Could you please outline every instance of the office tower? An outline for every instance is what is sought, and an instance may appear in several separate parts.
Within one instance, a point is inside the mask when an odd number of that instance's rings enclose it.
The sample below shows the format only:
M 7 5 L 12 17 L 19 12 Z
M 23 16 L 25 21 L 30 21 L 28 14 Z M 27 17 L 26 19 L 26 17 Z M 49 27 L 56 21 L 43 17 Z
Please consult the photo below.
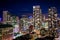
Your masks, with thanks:
M 31 16 L 33 15 L 29 16 L 29 21 L 28 22 L 29 26 L 32 25 L 33 25 L 33 16 Z
M 51 7 L 49 10 L 48 18 L 49 20 L 49 27 L 53 28 L 51 27 L 57 27 L 57 9 L 55 7 Z
M 19 17 L 17 16 L 11 16 L 10 19 L 12 23 L 12 25 L 18 24 L 19 26 Z
M 42 20 L 42 27 L 46 29 L 48 29 L 48 20 L 47 22 L 46 17 L 47 16 L 43 15 Z
M 17 27 L 19 33 L 20 31 L 20 20 L 18 16 L 16 16 L 16 20 L 17 24 L 16 23 Z
M 37 6 L 33 6 L 33 15 L 34 27 L 37 29 L 41 27 L 42 17 L 41 9 L 39 5 L 35 5 Z
M 20 20 L 18 16 L 16 16 L 16 20 L 17 24 L 20 24 L 19 21 L 20 23 Z
M 16 16 L 11 16 L 11 20 L 13 26 L 14 25 L 17 23 L 16 20 Z
M 7 18 L 7 22 L 5 23 L 11 24 L 12 23 L 11 20 L 11 16 L 8 12 Z
M 10 19 L 12 23 L 13 18 L 12 15 L 10 18 Z
M 13 33 L 19 33 L 19 17 L 17 16 L 11 16 L 11 24 L 12 24 L 14 28 L 13 29 Z
M 7 15 L 8 11 L 3 11 L 3 23 L 6 23 L 7 19 Z
M 58 25 L 58 23 L 57 20 L 58 22 L 57 17 L 57 9 L 55 7 L 51 7 L 49 10 L 48 19 L 49 17 L 48 26 L 50 31 L 50 35 L 54 36 L 54 37 L 58 37 L 57 31 Z M 54 35 L 52 35 L 52 34 L 53 34 Z
M 7 24 L 5 23 L 11 24 L 10 15 L 8 11 L 3 11 L 3 23 L 4 23 Z
M 9 13 L 7 16 L 7 21 L 12 21 L 10 19 L 11 15 Z
M 45 21 L 46 20 L 46 16 L 44 14 L 42 17 L 42 21 Z
M 27 30 L 29 26 L 28 25 L 28 17 L 26 15 L 22 15 L 22 19 L 21 17 L 20 22 L 21 30 L 26 31 Z

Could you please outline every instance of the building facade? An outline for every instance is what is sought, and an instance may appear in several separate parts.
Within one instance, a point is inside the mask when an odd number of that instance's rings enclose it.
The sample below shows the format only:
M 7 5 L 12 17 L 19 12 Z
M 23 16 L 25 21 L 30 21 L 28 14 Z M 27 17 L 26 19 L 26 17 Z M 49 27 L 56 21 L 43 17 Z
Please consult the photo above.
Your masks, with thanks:
M 11 25 L 5 24 L 1 24 L 0 27 L 0 40 L 13 40 L 13 36 L 12 38 L 13 32 L 13 26 Z
M 39 5 L 35 6 L 33 6 L 33 15 L 34 27 L 37 29 L 41 27 L 42 18 L 42 14 L 41 9 Z
M 58 26 L 57 21 L 57 9 L 55 7 L 51 7 L 49 10 L 48 18 L 49 20 L 49 26 L 50 28 L 55 27 L 57 27 Z
M 26 15 L 22 15 L 22 19 L 21 17 L 20 22 L 21 29 L 22 31 L 26 31 L 29 27 L 28 21 L 29 21 L 28 17 Z
M 3 11 L 3 23 L 6 23 L 7 19 L 7 12 L 9 11 Z
M 58 27 L 58 23 L 57 14 L 57 9 L 54 7 L 52 7 L 49 9 L 49 13 L 48 17 L 49 21 L 48 22 L 48 26 L 50 31 L 50 35 L 54 36 L 54 37 L 58 37 L 58 32 L 57 31 Z M 54 35 L 52 35 L 52 34 L 53 34 Z
M 9 12 L 7 11 L 3 11 L 3 23 L 6 24 L 6 23 L 11 24 L 11 17 L 10 19 L 11 16 Z

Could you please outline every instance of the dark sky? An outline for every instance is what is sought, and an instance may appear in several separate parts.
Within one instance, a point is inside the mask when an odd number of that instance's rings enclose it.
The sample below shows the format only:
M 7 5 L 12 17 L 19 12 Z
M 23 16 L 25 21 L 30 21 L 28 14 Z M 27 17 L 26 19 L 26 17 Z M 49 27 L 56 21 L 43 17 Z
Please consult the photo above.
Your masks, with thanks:
M 54 7 L 54 6 L 57 8 L 58 12 L 59 15 L 60 11 L 60 1 L 58 0 L 0 0 L 0 17 L 2 17 L 2 11 L 5 10 L 9 10 L 7 11 L 11 12 L 11 14 L 15 15 L 20 16 L 24 14 L 32 14 L 33 12 L 33 7 L 32 9 L 33 5 L 40 5 L 42 10 L 43 15 L 44 14 L 48 13 L 48 8 L 50 7 Z

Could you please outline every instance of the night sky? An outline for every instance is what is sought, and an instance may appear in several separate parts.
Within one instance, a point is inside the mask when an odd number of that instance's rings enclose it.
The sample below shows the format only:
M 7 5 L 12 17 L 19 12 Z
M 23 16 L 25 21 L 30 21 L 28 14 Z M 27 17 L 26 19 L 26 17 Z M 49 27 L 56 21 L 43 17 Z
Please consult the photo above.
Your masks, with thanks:
M 32 14 L 33 12 L 33 7 L 32 9 L 33 5 L 40 5 L 42 10 L 43 15 L 44 14 L 47 14 L 48 12 L 48 8 L 51 7 L 56 7 L 59 15 L 60 11 L 60 1 L 58 0 L 0 0 L 0 17 L 2 17 L 2 11 L 4 10 L 8 10 L 11 14 L 19 16 L 26 14 Z

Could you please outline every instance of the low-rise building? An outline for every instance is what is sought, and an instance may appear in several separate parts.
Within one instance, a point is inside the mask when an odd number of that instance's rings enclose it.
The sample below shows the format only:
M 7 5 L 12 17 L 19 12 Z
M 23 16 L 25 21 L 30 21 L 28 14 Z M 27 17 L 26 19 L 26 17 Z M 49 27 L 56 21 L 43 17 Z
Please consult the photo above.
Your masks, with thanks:
M 13 26 L 8 24 L 0 24 L 0 40 L 13 40 L 12 36 L 13 34 Z

